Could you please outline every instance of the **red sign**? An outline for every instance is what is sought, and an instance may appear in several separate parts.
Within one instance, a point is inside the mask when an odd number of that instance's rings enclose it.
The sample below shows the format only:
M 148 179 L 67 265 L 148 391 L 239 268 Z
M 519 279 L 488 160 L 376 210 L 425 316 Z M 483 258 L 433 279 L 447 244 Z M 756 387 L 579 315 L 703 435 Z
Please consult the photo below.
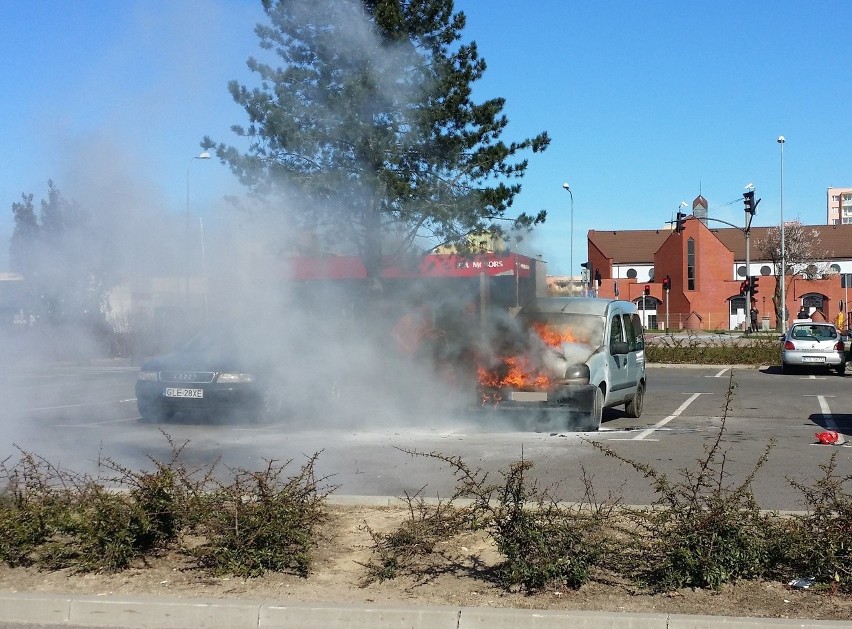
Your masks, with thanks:
M 381 276 L 385 279 L 397 279 L 433 277 L 474 277 L 484 274 L 490 276 L 510 276 L 531 277 L 532 258 L 515 254 L 480 254 L 471 256 L 447 255 L 426 255 L 419 258 L 413 264 L 402 262 L 397 258 L 384 257 Z M 283 259 L 285 277 L 296 280 L 329 279 L 365 279 L 367 274 L 361 258 L 354 256 L 331 256 L 327 257 L 297 257 Z

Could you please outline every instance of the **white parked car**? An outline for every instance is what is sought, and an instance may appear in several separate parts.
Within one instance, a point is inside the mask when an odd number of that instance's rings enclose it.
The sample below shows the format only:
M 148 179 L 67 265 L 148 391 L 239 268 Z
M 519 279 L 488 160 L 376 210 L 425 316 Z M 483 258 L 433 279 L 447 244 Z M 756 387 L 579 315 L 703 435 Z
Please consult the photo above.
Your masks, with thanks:
M 796 320 L 781 338 L 781 345 L 780 356 L 782 372 L 787 373 L 794 369 L 805 368 L 822 368 L 833 367 L 842 377 L 846 372 L 846 356 L 844 340 L 838 330 L 832 323 L 824 322 L 815 322 L 807 320 Z

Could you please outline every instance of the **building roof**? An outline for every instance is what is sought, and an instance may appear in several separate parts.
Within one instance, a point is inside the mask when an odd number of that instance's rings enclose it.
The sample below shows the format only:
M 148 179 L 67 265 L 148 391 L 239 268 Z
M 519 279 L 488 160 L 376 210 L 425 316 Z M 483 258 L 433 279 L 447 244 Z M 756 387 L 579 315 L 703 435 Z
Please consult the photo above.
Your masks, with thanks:
M 616 265 L 635 264 L 653 264 L 655 254 L 671 232 L 668 228 L 658 230 L 623 230 L 605 231 L 589 230 L 587 239 Z M 819 244 L 815 250 L 827 252 L 829 259 L 852 259 L 852 224 L 840 224 L 836 225 L 806 225 L 806 229 L 816 231 Z M 708 228 L 733 253 L 735 260 L 745 260 L 745 239 L 742 231 L 734 228 Z M 769 227 L 752 227 L 750 235 L 750 258 L 755 261 L 761 259 L 756 245 L 762 239 L 766 237 Z
M 654 255 L 672 231 L 668 229 L 658 230 L 623 230 L 603 231 L 589 230 L 587 239 L 598 248 L 606 257 L 611 258 L 614 264 L 653 264 Z

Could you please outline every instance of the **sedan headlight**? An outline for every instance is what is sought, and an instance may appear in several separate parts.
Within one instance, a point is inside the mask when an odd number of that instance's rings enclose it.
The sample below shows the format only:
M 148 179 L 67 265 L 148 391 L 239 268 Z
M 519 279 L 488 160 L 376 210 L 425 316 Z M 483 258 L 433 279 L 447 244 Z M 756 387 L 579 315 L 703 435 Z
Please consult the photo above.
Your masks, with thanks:
M 226 372 L 224 373 L 220 373 L 217 380 L 218 383 L 232 384 L 241 383 L 250 383 L 255 381 L 255 377 L 251 374 L 247 373 Z
M 138 373 L 138 380 L 147 381 L 158 381 L 158 372 L 154 370 L 140 370 Z

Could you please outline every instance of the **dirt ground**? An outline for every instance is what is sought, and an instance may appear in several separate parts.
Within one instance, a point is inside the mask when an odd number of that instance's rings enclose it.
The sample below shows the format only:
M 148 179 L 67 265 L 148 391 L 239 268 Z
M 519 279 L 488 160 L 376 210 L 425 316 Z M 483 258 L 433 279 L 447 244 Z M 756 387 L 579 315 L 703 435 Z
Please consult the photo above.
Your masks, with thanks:
M 450 560 L 416 579 L 407 577 L 381 582 L 365 583 L 367 572 L 364 566 L 371 557 L 372 542 L 364 524 L 379 532 L 390 531 L 407 516 L 403 508 L 332 506 L 315 558 L 314 570 L 309 578 L 272 573 L 256 579 L 213 577 L 193 567 L 183 555 L 173 553 L 117 574 L 74 574 L 68 571 L 44 572 L 27 568 L 0 568 L 0 590 L 11 592 L 50 592 L 79 594 L 227 598 L 268 601 L 280 601 L 469 606 L 622 612 L 696 614 L 787 618 L 852 620 L 852 596 L 819 595 L 809 590 L 798 590 L 778 582 L 749 582 L 723 588 L 719 591 L 684 589 L 660 595 L 641 594 L 630 584 L 588 585 L 576 590 L 550 590 L 534 595 L 506 592 L 475 576 L 474 566 L 494 564 L 499 558 L 489 540 L 481 533 L 448 539 L 441 551 Z

